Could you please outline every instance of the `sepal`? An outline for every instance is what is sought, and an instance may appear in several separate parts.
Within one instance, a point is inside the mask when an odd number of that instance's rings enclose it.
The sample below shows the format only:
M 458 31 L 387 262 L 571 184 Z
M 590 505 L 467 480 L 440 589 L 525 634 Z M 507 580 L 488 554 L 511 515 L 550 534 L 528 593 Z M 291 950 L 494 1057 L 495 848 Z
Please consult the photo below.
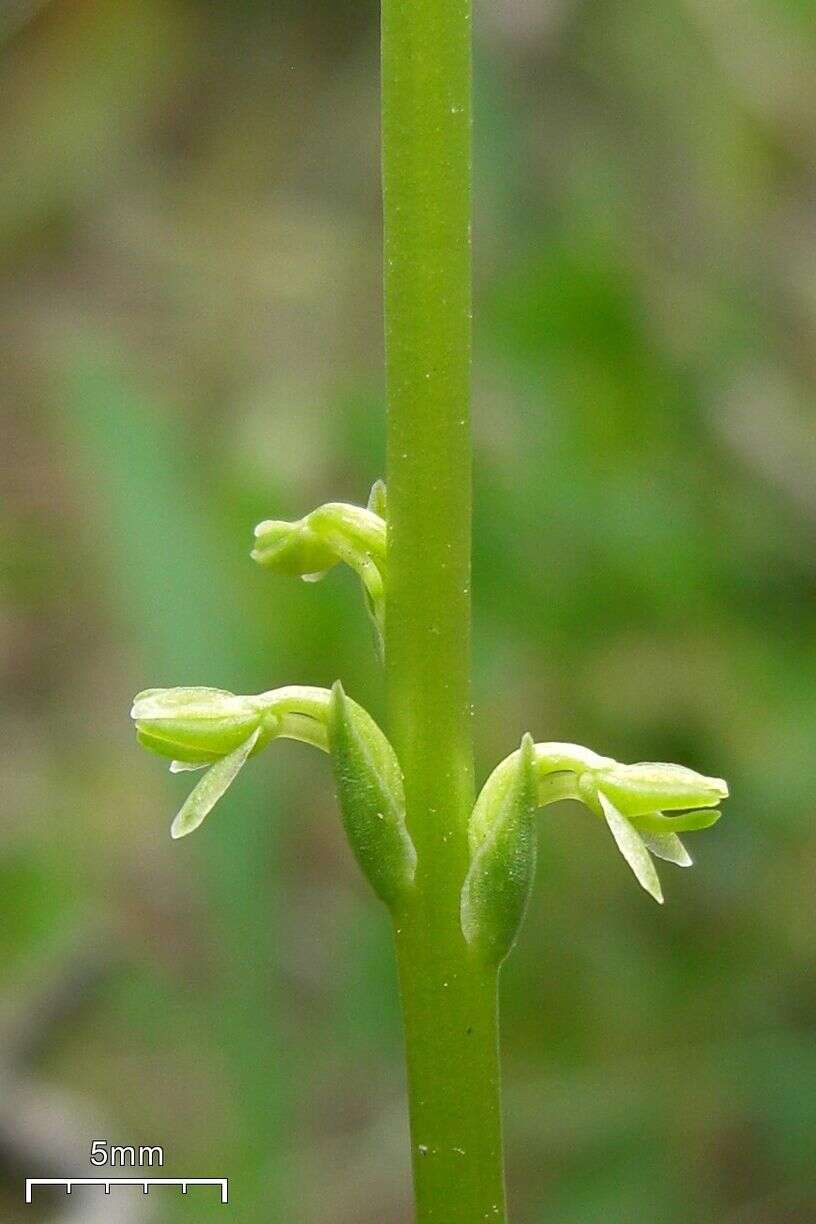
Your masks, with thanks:
M 212 765 L 190 794 L 175 818 L 171 827 L 171 836 L 175 839 L 179 839 L 191 833 L 198 828 L 215 805 L 236 778 L 257 743 L 261 730 L 257 728 L 244 743 Z
M 603 792 L 599 790 L 598 797 L 607 824 L 621 854 L 629 865 L 640 884 L 658 903 L 662 904 L 664 899 L 660 882 L 652 859 L 642 837 L 629 821 L 623 816 Z

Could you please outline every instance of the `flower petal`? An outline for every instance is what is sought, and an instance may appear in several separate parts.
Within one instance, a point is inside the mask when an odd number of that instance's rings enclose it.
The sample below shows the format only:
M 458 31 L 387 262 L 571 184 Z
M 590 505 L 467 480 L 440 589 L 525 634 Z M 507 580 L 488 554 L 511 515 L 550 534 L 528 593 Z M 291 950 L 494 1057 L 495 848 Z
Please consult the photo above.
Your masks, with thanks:
M 644 843 L 651 854 L 682 867 L 688 867 L 694 864 L 692 859 L 679 837 L 674 833 L 653 833 L 641 831 L 640 835 Z
M 236 749 L 213 764 L 191 793 L 173 821 L 170 834 L 174 839 L 178 839 L 194 831 L 203 821 L 237 776 L 256 744 L 260 734 L 260 728 L 256 728 L 254 732 Z
M 684 812 L 677 815 L 668 816 L 659 811 L 629 818 L 632 824 L 642 833 L 678 833 L 701 830 L 711 827 L 720 819 L 722 812 L 718 807 Z
M 651 857 L 642 837 L 600 789 L 598 795 L 607 823 L 619 850 L 631 868 L 641 886 L 659 903 L 663 904 L 663 895 L 659 879 Z

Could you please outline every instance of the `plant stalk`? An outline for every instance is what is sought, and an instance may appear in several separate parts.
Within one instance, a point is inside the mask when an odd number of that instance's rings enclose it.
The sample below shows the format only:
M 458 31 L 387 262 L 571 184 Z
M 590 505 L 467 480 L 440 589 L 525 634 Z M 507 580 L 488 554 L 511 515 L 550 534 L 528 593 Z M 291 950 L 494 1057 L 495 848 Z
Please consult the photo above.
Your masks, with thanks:
M 474 801 L 470 691 L 470 556 L 471 510 L 470 368 L 471 338 L 471 0 L 382 0 L 382 89 L 386 350 L 388 402 L 388 578 L 385 633 L 390 733 L 404 772 L 409 828 L 419 854 L 415 894 L 396 919 L 396 942 L 406 1040 L 413 1162 L 418 1224 L 501 1224 L 505 1219 L 497 1035 L 497 974 L 474 960 L 461 932 L 458 901 L 468 862 L 467 823 Z

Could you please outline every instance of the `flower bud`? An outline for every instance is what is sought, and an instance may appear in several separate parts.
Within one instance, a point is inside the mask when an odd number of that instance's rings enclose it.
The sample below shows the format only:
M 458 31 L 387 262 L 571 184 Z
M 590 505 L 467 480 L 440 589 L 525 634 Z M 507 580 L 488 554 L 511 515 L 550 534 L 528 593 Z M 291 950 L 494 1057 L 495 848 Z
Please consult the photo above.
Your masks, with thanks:
M 342 503 L 326 503 L 296 522 L 264 521 L 255 530 L 255 546 L 251 555 L 260 564 L 280 574 L 298 575 L 308 581 L 320 579 L 326 572 L 340 562 L 344 562 L 356 572 L 361 582 L 367 610 L 373 623 L 378 651 L 382 656 L 385 605 L 386 523 L 372 506 L 385 508 L 385 486 L 379 481 L 372 489 L 368 508 Z
M 376 480 L 372 486 L 367 503 L 367 509 L 375 514 L 385 522 L 387 519 L 387 488 L 384 480 Z
M 356 568 L 362 561 L 371 560 L 380 568 L 385 565 L 386 529 L 384 521 L 370 510 L 346 503 L 327 503 L 313 511 L 307 516 L 310 532 L 333 548 L 338 557 Z

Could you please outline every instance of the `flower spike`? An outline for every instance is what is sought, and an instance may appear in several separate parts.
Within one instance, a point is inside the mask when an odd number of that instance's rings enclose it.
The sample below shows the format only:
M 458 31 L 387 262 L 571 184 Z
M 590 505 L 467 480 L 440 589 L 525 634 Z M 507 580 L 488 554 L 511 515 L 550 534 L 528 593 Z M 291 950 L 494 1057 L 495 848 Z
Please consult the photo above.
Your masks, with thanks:
M 729 794 L 724 780 L 704 776 L 682 766 L 659 763 L 621 764 L 575 744 L 541 743 L 528 747 L 525 739 L 523 747 L 498 765 L 486 782 L 476 802 L 469 824 L 470 866 L 462 892 L 461 915 L 465 939 L 484 957 L 498 964 L 509 953 L 522 920 L 527 891 L 521 901 L 520 880 L 528 892 L 535 861 L 535 831 L 524 820 L 525 802 L 517 781 L 529 753 L 534 792 L 533 808 L 568 798 L 578 800 L 604 820 L 618 848 L 643 888 L 660 904 L 664 899 L 653 856 L 686 868 L 693 863 L 677 833 L 709 827 L 721 816 L 717 804 Z M 512 908 L 505 903 L 514 890 L 516 899 Z
M 341 503 L 326 503 L 303 518 L 292 522 L 273 520 L 262 521 L 255 529 L 255 546 L 250 556 L 259 564 L 279 574 L 300 576 L 307 581 L 316 581 L 341 562 L 348 564 L 360 578 L 366 605 L 377 635 L 378 648 L 381 654 L 384 629 L 386 543 L 385 507 L 386 499 L 385 484 L 379 481 L 372 487 L 367 508 Z

